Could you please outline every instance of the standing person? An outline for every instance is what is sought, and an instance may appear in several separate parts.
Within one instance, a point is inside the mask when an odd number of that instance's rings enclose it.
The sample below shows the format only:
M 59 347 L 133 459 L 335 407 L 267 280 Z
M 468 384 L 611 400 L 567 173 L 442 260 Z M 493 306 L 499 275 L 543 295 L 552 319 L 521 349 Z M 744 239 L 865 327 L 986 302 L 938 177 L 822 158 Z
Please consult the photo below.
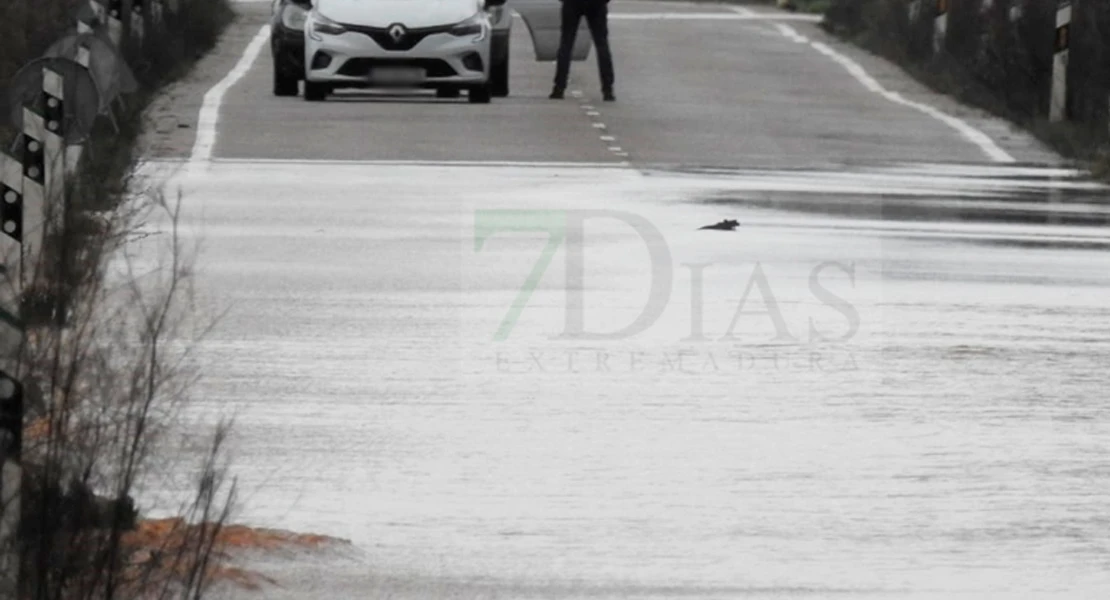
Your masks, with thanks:
M 585 17 L 596 49 L 603 99 L 607 101 L 614 101 L 615 97 L 613 92 L 614 74 L 611 54 L 608 39 L 608 0 L 562 0 L 561 19 L 561 33 L 554 87 L 549 99 L 562 99 L 566 88 L 573 47 L 581 17 Z

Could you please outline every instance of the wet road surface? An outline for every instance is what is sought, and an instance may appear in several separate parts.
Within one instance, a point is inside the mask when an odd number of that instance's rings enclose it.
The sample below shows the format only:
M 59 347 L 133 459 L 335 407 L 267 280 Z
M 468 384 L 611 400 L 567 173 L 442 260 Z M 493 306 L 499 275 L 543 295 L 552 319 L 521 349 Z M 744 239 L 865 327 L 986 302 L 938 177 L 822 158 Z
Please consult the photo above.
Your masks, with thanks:
M 924 92 L 882 64 L 826 39 L 811 25 L 790 21 L 796 33 L 850 55 L 888 89 L 959 115 L 1015 160 L 991 162 L 982 145 L 922 112 L 875 95 L 830 58 L 783 34 L 774 23 L 737 19 L 614 19 L 612 29 L 618 61 L 618 104 L 594 106 L 594 63 L 574 65 L 581 99 L 545 100 L 551 65 L 528 63 L 526 42 L 514 44 L 514 96 L 488 106 L 375 99 L 310 104 L 270 97 L 265 53 L 224 97 L 212 163 L 151 165 L 185 193 L 185 231 L 204 245 L 196 270 L 203 306 L 224 316 L 201 347 L 200 419 L 236 414 L 236 472 L 246 496 L 240 521 L 351 538 L 359 556 L 263 564 L 287 586 L 242 597 L 293 598 L 993 598 L 1102 598 L 1110 591 L 1110 412 L 1105 401 L 1110 360 L 1110 267 L 1104 189 L 1069 171 L 1025 138 Z M 613 1 L 615 13 L 738 13 L 727 7 Z M 698 230 L 724 218 L 741 222 L 735 231 Z

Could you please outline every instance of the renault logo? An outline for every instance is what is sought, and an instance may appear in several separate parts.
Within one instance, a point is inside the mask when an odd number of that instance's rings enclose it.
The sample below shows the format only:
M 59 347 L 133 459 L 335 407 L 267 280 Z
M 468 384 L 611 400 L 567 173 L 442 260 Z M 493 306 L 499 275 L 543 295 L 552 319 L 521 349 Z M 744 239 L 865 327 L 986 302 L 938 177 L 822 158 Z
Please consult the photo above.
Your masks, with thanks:
M 395 24 L 389 27 L 388 32 L 390 36 L 395 42 L 399 42 L 405 34 L 405 28 L 400 24 Z

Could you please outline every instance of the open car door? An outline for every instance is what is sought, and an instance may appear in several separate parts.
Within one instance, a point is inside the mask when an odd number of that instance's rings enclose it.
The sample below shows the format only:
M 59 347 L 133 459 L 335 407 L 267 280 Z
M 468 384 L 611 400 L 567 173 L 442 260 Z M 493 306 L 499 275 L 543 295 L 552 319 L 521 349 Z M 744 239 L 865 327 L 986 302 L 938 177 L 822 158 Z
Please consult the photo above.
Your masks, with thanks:
M 558 0 L 506 0 L 506 9 L 516 12 L 523 19 L 532 39 L 537 62 L 554 62 L 557 58 L 560 35 L 562 3 Z M 589 57 L 592 41 L 586 20 L 581 19 L 572 54 L 573 61 L 583 61 Z

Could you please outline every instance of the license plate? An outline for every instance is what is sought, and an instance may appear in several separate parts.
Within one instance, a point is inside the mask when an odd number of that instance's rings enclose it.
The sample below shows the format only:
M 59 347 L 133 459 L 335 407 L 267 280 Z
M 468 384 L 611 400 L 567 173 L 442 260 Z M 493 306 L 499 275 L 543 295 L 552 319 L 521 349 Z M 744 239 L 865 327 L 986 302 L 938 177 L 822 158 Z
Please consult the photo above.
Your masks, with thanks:
M 370 75 L 371 79 L 383 83 L 401 84 L 421 82 L 425 76 L 424 70 L 419 68 L 395 67 L 378 67 L 371 70 Z

